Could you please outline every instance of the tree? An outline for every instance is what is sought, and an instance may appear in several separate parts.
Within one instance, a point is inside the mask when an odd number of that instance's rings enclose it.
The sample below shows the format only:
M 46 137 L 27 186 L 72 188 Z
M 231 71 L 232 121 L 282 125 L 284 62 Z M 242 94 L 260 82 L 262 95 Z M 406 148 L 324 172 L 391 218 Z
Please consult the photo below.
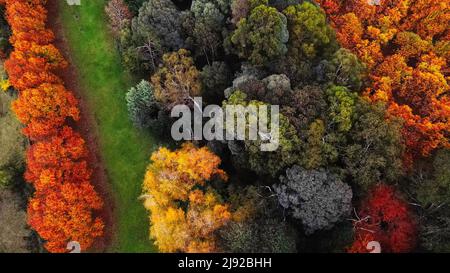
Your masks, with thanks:
M 286 176 L 280 176 L 280 184 L 275 184 L 273 187 L 278 197 L 280 205 L 290 213 L 293 218 L 301 220 L 306 234 L 311 234 L 319 230 L 332 228 L 334 224 L 340 221 L 349 214 L 352 207 L 351 203 L 352 199 L 352 191 L 350 187 L 344 183 L 335 175 L 323 170 L 306 170 L 296 165 L 286 170 Z
M 448 204 L 444 204 L 440 207 L 423 208 L 421 218 L 419 229 L 419 239 L 420 245 L 424 250 L 437 253 L 448 253 L 450 250 L 450 238 L 449 234 L 450 230 L 450 216 L 448 212 Z
M 151 158 L 152 162 L 149 166 L 143 184 L 143 191 L 144 205 L 150 212 L 151 225 L 150 230 L 151 237 L 162 252 L 214 252 L 219 250 L 216 242 L 215 231 L 226 224 L 232 218 L 228 206 L 222 202 L 216 192 L 208 185 L 208 181 L 219 177 L 222 181 L 227 179 L 225 172 L 219 168 L 220 159 L 205 148 L 197 148 L 186 142 L 181 149 L 172 152 L 165 148 L 160 148 L 157 152 L 153 153 Z
M 247 17 L 250 11 L 260 5 L 268 5 L 268 0 L 232 0 L 230 8 L 231 8 L 231 22 L 235 25 L 243 18 Z
M 45 246 L 49 252 L 66 252 L 67 244 L 71 241 L 76 241 L 80 243 L 82 251 L 88 249 L 92 244 L 95 238 L 102 236 L 104 224 L 100 218 L 93 215 L 93 211 L 98 211 L 102 206 L 102 202 L 92 186 L 86 181 L 81 183 L 66 183 L 57 185 L 52 191 L 39 192 L 29 201 L 28 210 L 28 222 L 31 227 L 36 230 L 45 241 Z
M 153 88 L 148 81 L 143 80 L 138 84 L 129 90 L 126 95 L 126 99 L 128 110 L 129 115 L 131 119 L 135 125 L 141 128 L 150 128 L 157 123 L 158 114 L 162 107 L 156 100 L 154 94 Z
M 53 134 L 65 123 L 68 118 L 75 120 L 79 120 L 79 110 L 77 107 L 77 100 L 71 93 L 67 91 L 63 85 L 44 83 L 38 87 L 24 90 L 19 94 L 19 98 L 13 102 L 12 107 L 19 120 L 27 126 L 23 131 L 28 136 L 31 138 L 36 139 Z
M 428 164 L 423 164 L 426 166 L 418 167 L 412 177 L 412 186 L 411 188 L 415 194 L 415 197 L 420 205 L 425 208 L 430 207 L 432 208 L 439 207 L 443 204 L 447 204 L 450 199 L 450 167 L 449 169 L 450 151 L 447 149 L 441 149 L 436 152 L 430 167 L 427 167 Z
M 86 160 L 88 152 L 84 141 L 79 134 L 75 132 L 69 127 L 64 127 L 59 131 L 57 135 L 42 141 L 34 143 L 27 151 L 27 168 L 24 176 L 28 182 L 32 182 L 37 191 L 45 191 L 58 184 L 67 182 L 76 183 L 85 181 L 89 181 L 91 175 L 91 171 L 87 166 Z
M 213 59 L 216 57 L 217 51 L 223 40 L 221 35 L 222 29 L 225 24 L 226 19 L 229 15 L 230 11 L 230 0 L 193 0 L 191 7 L 191 12 L 194 22 L 185 26 L 187 32 L 192 32 L 191 35 L 194 41 L 190 41 L 193 47 L 200 47 L 203 55 L 206 57 L 209 63 L 209 54 Z
M 288 119 L 283 114 L 278 114 L 279 124 L 279 136 L 270 136 L 272 142 L 278 142 L 278 148 L 274 151 L 261 151 L 261 145 L 269 141 L 261 137 L 262 130 L 258 135 L 255 141 L 248 138 L 244 139 L 241 149 L 235 149 L 236 141 L 232 141 L 228 142 L 230 149 L 236 158 L 244 157 L 248 164 L 251 170 L 259 174 L 269 174 L 274 177 L 285 168 L 301 161 L 301 152 L 302 143 L 294 127 L 290 124 Z M 237 90 L 224 102 L 223 107 L 226 110 L 227 105 L 240 105 L 244 107 L 251 106 L 259 107 L 266 104 L 260 101 L 254 100 L 248 101 L 246 93 Z M 245 132 L 248 132 L 250 125 L 249 120 L 259 120 L 259 118 L 250 113 L 245 114 L 246 122 Z M 267 128 L 270 132 L 271 116 L 270 111 L 268 109 Z M 235 166 L 238 168 L 242 168 L 242 166 Z M 230 119 L 225 122 L 231 122 Z M 240 162 L 239 159 L 236 163 Z M 236 119 L 236 117 L 231 118 Z
M 210 65 L 205 65 L 200 73 L 200 77 L 202 84 L 204 88 L 203 97 L 210 103 L 219 103 L 223 101 L 224 97 L 224 91 L 227 87 L 231 81 L 231 72 L 229 68 L 226 63 L 222 62 L 214 62 Z
M 287 19 L 290 38 L 288 46 L 288 55 L 300 61 L 302 58 L 313 59 L 323 54 L 330 46 L 334 40 L 333 32 L 327 23 L 325 14 L 316 6 L 309 2 L 304 1 L 302 4 L 292 5 L 288 6 L 283 12 Z
M 320 119 L 318 119 L 311 123 L 310 124 L 307 133 L 304 153 L 304 157 L 302 161 L 302 165 L 307 169 L 316 169 L 320 167 L 324 167 L 330 163 L 335 162 L 338 156 L 338 151 L 331 143 L 327 142 L 326 129 L 324 121 Z
M 349 144 L 346 148 L 342 150 L 342 156 L 346 170 L 350 173 L 354 181 L 364 189 L 367 189 L 379 181 L 394 182 L 403 174 L 402 157 L 404 150 L 404 145 L 401 139 L 401 123 L 393 118 L 386 120 L 386 107 L 382 104 L 372 104 L 360 98 L 356 106 L 357 117 L 348 135 L 349 140 Z
M 136 72 L 140 73 L 144 71 L 147 72 L 153 72 L 157 69 L 161 59 L 161 55 L 163 54 L 163 50 L 160 39 L 156 35 L 155 33 L 148 29 L 144 36 L 144 34 L 140 34 L 132 29 L 133 28 L 124 27 L 119 34 L 119 44 L 123 62 L 126 68 L 132 72 Z
M 189 51 L 181 48 L 178 52 L 168 53 L 163 56 L 163 65 L 151 78 L 151 82 L 154 88 L 155 96 L 157 100 L 165 105 L 170 109 L 177 104 L 189 103 L 193 97 L 198 96 L 202 93 L 202 86 L 199 72 L 196 68 L 192 59 L 189 55 Z
M 364 81 L 365 77 L 365 67 L 359 60 L 357 56 L 356 56 L 347 49 L 342 48 L 335 52 L 330 60 L 325 60 L 321 61 L 318 67 L 316 67 L 316 73 L 317 71 L 319 81 L 331 82 L 339 86 L 343 86 L 353 91 L 360 91 Z
M 284 115 L 289 118 L 290 121 L 300 134 L 300 136 L 307 136 L 304 132 L 310 127 L 312 123 L 318 119 L 325 120 L 327 108 L 328 106 L 325 93 L 319 85 L 307 85 L 295 88 L 292 95 L 286 97 L 281 110 Z
M 106 6 L 105 7 L 105 11 L 109 19 L 109 24 L 111 29 L 116 36 L 124 27 L 126 27 L 130 23 L 132 16 L 132 15 L 128 7 L 124 1 L 125 0 L 110 0 Z
M 357 96 L 356 93 L 350 92 L 347 88 L 340 86 L 332 86 L 327 90 L 328 100 L 328 112 L 329 118 L 332 123 L 337 125 L 337 131 L 342 133 L 348 132 L 351 128 L 353 124 L 355 112 Z
M 134 35 L 141 37 L 144 41 L 148 37 L 156 36 L 164 50 L 171 51 L 176 51 L 184 47 L 184 34 L 182 31 L 182 18 L 181 13 L 173 3 L 171 0 L 150 0 L 143 3 L 142 7 L 139 9 L 139 13 L 137 17 L 133 18 L 131 27 Z
M 365 93 L 373 101 L 382 101 L 388 104 L 388 112 L 395 117 L 401 117 L 405 121 L 402 133 L 406 148 L 404 159 L 405 166 L 411 168 L 415 159 L 430 156 L 434 149 L 449 146 L 448 138 L 450 110 L 448 106 L 448 92 L 443 90 L 449 90 L 448 79 L 445 78 L 445 69 L 448 59 L 441 49 L 444 42 L 448 36 L 448 30 L 444 26 L 449 19 L 445 17 L 450 7 L 445 1 L 411 1 L 407 3 L 400 1 L 383 1 L 377 6 L 370 5 L 367 1 L 353 1 L 320 0 L 316 1 L 324 8 L 337 32 L 337 37 L 342 46 L 350 50 L 360 58 L 366 65 L 370 74 L 371 85 Z
M 417 229 L 414 217 L 406 202 L 399 198 L 393 188 L 383 184 L 379 184 L 373 188 L 371 192 L 368 196 L 362 203 L 354 221 L 355 236 L 355 240 L 348 250 L 350 252 L 368 252 L 366 246 L 369 241 L 377 241 L 380 243 L 382 252 L 391 252 L 395 253 L 408 252 L 413 251 L 416 244 Z
M 288 222 L 282 216 L 277 208 L 277 204 L 273 198 L 264 198 L 260 190 L 255 186 L 249 186 L 244 188 L 236 188 L 236 190 L 230 192 L 230 201 L 234 210 L 233 217 L 233 221 L 219 231 L 220 244 L 224 251 L 232 253 L 292 253 L 296 252 L 296 232 Z
M 53 45 L 54 35 L 46 26 L 47 17 L 46 0 L 5 0 L 6 16 L 12 31 L 11 41 L 14 50 L 5 64 L 12 85 L 19 93 L 19 97 L 13 104 L 13 109 L 21 122 L 27 126 L 23 131 L 33 142 L 33 147 L 28 151 L 27 177 L 33 184 L 36 190 L 30 200 L 28 208 L 28 224 L 46 241 L 45 246 L 49 252 L 65 252 L 69 241 L 79 241 L 83 250 L 88 249 L 96 238 L 103 234 L 103 223 L 101 217 L 95 216 L 102 207 L 102 202 L 89 181 L 91 171 L 88 167 L 84 157 L 85 149 L 83 139 L 66 126 L 68 119 L 79 120 L 79 111 L 75 97 L 65 89 L 60 78 L 56 75 L 58 70 L 67 65 L 58 49 Z
M 253 9 L 248 17 L 242 19 L 237 23 L 237 27 L 231 37 L 231 41 L 237 49 L 238 53 L 241 58 L 247 58 L 253 65 L 263 65 L 282 56 L 287 52 L 287 48 L 286 44 L 289 38 L 289 33 L 287 27 L 287 21 L 286 17 L 274 8 L 263 5 L 259 5 Z

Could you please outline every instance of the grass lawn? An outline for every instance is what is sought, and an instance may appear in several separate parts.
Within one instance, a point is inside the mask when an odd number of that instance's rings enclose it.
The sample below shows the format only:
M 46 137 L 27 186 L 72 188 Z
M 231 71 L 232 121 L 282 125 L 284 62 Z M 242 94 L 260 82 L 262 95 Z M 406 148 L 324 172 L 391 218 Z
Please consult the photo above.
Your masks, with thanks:
M 126 91 L 135 84 L 135 80 L 125 71 L 120 62 L 120 58 L 108 29 L 104 13 L 104 7 L 106 0 L 81 0 L 81 6 L 70 6 L 64 1 L 59 1 L 61 18 L 65 35 L 68 40 L 74 64 L 78 69 L 80 87 L 89 106 L 93 111 L 99 127 L 100 147 L 114 197 L 116 201 L 116 232 L 110 251 L 131 252 L 156 252 L 157 250 L 149 240 L 148 231 L 149 226 L 147 213 L 138 199 L 141 192 L 141 185 L 151 152 L 159 146 L 155 138 L 134 128 L 128 117 L 124 96 Z

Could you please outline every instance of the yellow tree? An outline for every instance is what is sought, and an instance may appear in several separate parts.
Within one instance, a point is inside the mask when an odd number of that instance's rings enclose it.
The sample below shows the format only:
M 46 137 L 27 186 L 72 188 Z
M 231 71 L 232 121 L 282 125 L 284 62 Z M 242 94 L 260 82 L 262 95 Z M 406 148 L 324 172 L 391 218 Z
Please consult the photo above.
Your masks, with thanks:
M 206 148 L 197 148 L 189 143 L 183 145 L 181 149 L 172 151 L 162 147 L 151 156 L 152 163 L 148 167 L 143 186 L 144 207 L 150 211 L 150 218 L 151 224 L 150 231 L 151 237 L 162 252 L 215 252 L 219 250 L 216 244 L 214 232 L 228 222 L 232 218 L 227 205 L 222 203 L 220 197 L 212 188 L 208 187 L 207 182 L 215 178 L 225 181 L 227 177 L 224 171 L 219 169 L 220 159 Z

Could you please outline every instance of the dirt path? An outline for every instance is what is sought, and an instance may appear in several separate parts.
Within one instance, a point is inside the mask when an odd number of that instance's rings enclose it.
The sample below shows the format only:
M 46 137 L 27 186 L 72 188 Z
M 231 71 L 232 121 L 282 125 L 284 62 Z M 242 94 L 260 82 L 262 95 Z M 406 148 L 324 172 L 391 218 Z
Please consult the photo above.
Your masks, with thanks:
M 114 201 L 111 194 L 108 179 L 107 172 L 102 159 L 98 143 L 98 125 L 95 118 L 84 99 L 84 95 L 78 83 L 78 77 L 77 68 L 73 66 L 70 53 L 70 48 L 65 38 L 58 13 L 58 6 L 62 0 L 49 0 L 47 5 L 48 13 L 48 25 L 55 34 L 56 38 L 54 42 L 55 46 L 60 50 L 69 63 L 68 67 L 60 72 L 59 75 L 63 80 L 67 89 L 71 91 L 76 96 L 79 101 L 79 106 L 81 113 L 80 120 L 74 127 L 81 133 L 85 140 L 89 151 L 89 155 L 88 162 L 93 171 L 92 179 L 91 181 L 97 191 L 102 197 L 104 201 L 104 208 L 101 215 L 105 223 L 104 235 L 101 239 L 97 240 L 93 247 L 93 251 L 100 252 L 106 251 L 111 242 L 114 233 L 115 213 L 115 208 Z

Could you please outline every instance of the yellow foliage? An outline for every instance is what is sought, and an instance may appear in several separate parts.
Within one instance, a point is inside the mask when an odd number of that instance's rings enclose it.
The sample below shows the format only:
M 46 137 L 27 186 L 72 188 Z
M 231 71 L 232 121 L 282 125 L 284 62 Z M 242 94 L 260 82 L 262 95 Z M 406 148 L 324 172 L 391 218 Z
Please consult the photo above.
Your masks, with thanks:
M 220 198 L 210 187 L 205 190 L 193 189 L 197 186 L 206 186 L 207 181 L 215 177 L 226 180 L 227 176 L 223 170 L 219 169 L 220 159 L 206 148 L 197 148 L 190 143 L 185 143 L 181 149 L 172 152 L 165 148 L 161 148 L 150 156 L 152 161 L 148 168 L 143 185 L 144 206 L 150 213 L 151 226 L 150 231 L 151 237 L 162 252 L 211 252 L 218 251 L 215 241 L 214 232 L 231 220 L 231 216 L 228 206 L 221 203 Z

